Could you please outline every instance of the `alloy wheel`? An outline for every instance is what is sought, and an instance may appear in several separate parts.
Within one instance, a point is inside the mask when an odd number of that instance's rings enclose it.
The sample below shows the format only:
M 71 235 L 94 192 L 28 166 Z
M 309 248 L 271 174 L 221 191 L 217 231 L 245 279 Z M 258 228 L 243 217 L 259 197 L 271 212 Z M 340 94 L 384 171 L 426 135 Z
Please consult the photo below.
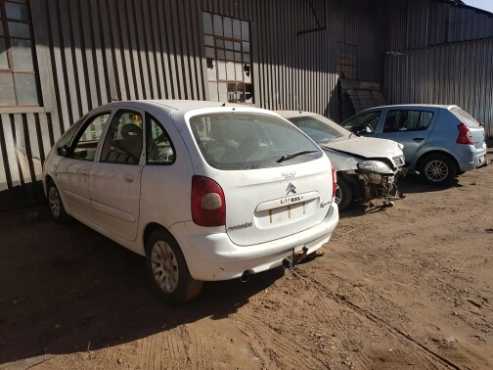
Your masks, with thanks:
M 179 272 L 177 258 L 172 248 L 165 241 L 156 241 L 152 249 L 151 258 L 151 266 L 154 279 L 162 290 L 166 293 L 171 294 L 177 289 L 179 280 Z
M 338 205 L 340 205 L 342 201 L 343 197 L 343 192 L 340 186 L 338 184 L 337 187 L 335 197 L 335 203 Z
M 433 182 L 438 183 L 442 182 L 446 180 L 449 174 L 449 168 L 447 164 L 442 160 L 435 159 L 430 161 L 425 165 L 424 170 L 425 175 L 429 180 Z
M 49 189 L 48 198 L 49 207 L 52 215 L 55 219 L 59 218 L 61 214 L 61 201 L 59 193 L 57 189 L 53 186 L 52 185 Z

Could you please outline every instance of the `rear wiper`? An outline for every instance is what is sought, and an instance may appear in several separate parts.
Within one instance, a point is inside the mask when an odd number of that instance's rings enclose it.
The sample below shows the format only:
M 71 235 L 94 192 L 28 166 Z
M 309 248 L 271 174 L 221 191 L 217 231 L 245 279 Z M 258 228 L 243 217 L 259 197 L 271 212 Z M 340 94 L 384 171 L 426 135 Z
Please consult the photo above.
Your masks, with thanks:
M 305 155 L 308 154 L 317 153 L 317 151 L 302 151 L 300 152 L 299 152 L 287 155 L 284 155 L 275 162 L 280 163 L 281 163 L 295 158 L 299 156 Z

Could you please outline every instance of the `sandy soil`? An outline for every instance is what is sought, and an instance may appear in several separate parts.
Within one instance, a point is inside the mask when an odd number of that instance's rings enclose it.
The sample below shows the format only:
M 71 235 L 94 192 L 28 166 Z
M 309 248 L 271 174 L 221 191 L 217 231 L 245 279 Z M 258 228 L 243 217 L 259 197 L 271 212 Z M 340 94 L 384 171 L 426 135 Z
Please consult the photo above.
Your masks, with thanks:
M 325 247 L 325 255 L 298 266 L 293 272 L 277 270 L 257 276 L 245 284 L 237 281 L 209 284 L 198 301 L 183 307 L 167 307 L 151 293 L 145 278 L 143 260 L 76 222 L 66 226 L 55 225 L 38 209 L 0 214 L 0 368 L 73 369 L 344 369 L 493 369 L 493 166 L 463 175 L 457 185 L 447 189 L 435 190 L 411 179 L 403 185 L 409 196 L 394 208 L 367 214 L 356 209 L 342 219 L 333 241 Z

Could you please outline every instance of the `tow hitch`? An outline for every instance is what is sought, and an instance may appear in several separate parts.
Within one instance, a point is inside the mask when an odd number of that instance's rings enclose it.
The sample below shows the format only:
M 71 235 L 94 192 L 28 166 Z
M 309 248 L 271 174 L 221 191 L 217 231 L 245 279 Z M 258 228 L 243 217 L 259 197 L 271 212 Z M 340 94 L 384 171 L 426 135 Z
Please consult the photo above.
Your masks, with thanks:
M 307 258 L 308 254 L 308 249 L 305 245 L 300 252 L 296 252 L 293 248 L 292 252 L 292 256 L 285 258 L 282 262 L 284 268 L 287 269 L 291 269 L 296 265 L 301 263 Z

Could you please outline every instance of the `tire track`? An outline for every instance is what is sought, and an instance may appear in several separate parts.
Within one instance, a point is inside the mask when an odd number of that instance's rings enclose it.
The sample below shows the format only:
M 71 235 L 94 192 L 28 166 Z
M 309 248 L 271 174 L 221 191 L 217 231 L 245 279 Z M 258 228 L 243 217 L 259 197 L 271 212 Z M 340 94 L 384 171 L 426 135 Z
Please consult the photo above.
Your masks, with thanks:
M 380 326 L 382 326 L 391 333 L 404 339 L 430 356 L 447 368 L 455 370 L 465 370 L 450 360 L 434 351 L 425 345 L 421 343 L 408 334 L 369 311 L 336 294 L 329 290 L 319 281 L 311 277 L 304 275 L 303 272 L 293 269 L 291 271 L 293 275 L 310 284 L 311 283 L 319 290 L 325 293 L 327 297 L 340 304 L 350 308 L 357 313 L 365 317 L 372 322 Z

